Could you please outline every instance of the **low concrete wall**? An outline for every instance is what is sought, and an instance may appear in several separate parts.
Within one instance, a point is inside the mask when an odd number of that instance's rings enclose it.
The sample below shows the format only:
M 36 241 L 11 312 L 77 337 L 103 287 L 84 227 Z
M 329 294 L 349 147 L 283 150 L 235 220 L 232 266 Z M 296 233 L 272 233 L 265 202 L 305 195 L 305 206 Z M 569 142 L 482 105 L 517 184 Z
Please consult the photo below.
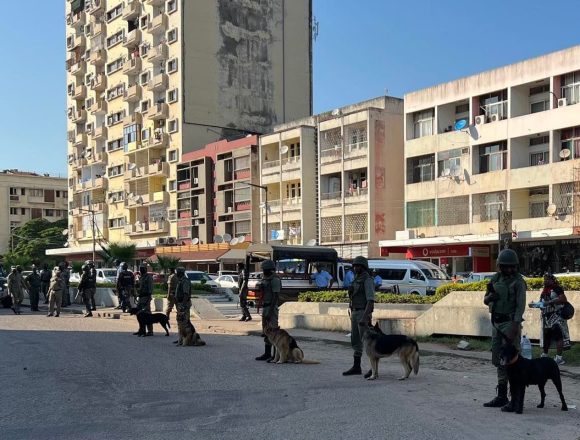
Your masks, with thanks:
M 316 330 L 337 331 L 350 331 L 350 319 L 348 313 L 348 303 L 320 303 L 298 302 L 286 302 L 280 308 L 279 323 L 282 328 L 300 328 Z M 385 321 L 390 321 L 389 325 L 394 328 L 406 328 L 413 323 L 415 318 L 431 308 L 431 305 L 402 304 L 376 304 L 373 317 L 380 322 Z M 387 324 L 380 324 L 385 326 L 387 330 Z

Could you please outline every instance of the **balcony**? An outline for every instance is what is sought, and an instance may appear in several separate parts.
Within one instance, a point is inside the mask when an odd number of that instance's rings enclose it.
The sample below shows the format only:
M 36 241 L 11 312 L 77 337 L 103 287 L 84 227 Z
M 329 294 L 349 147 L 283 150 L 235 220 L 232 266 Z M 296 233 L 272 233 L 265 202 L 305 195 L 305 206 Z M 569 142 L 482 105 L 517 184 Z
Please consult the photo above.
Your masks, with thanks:
M 357 158 L 362 156 L 366 157 L 368 153 L 368 141 L 363 141 L 361 142 L 354 143 L 345 146 L 344 154 L 344 158 L 347 159 Z
M 73 111 L 71 119 L 73 123 L 81 123 L 86 121 L 87 115 L 87 114 L 86 110 L 75 110 L 77 111 Z
M 325 207 L 335 205 L 340 205 L 342 202 L 342 192 L 338 191 L 337 192 L 321 193 L 320 197 L 321 199 L 321 207 Z
M 360 203 L 367 202 L 368 198 L 368 188 L 364 188 L 360 187 L 361 188 L 353 188 L 346 190 L 344 195 L 345 199 L 345 203 Z
M 142 38 L 141 31 L 140 29 L 135 29 L 133 30 L 127 34 L 123 43 L 123 46 L 127 48 L 133 48 L 137 46 L 141 43 Z
M 163 43 L 162 43 L 151 49 L 148 53 L 148 59 L 150 63 L 166 60 L 168 56 L 168 48 L 167 44 Z
M 103 74 L 98 74 L 91 82 L 91 88 L 93 91 L 100 92 L 105 90 L 107 86 L 107 79 L 105 75 Z
M 148 90 L 154 92 L 165 90 L 168 88 L 168 75 L 166 74 L 160 74 L 156 75 L 149 81 L 148 86 Z
M 72 51 L 76 49 L 81 49 L 85 47 L 86 45 L 86 39 L 84 35 L 80 35 L 72 34 L 67 37 L 67 49 L 68 51 Z
M 297 210 L 301 210 L 302 208 L 302 201 L 301 197 L 294 197 L 292 198 L 287 198 L 283 200 L 283 208 L 286 213 L 286 211 Z
M 336 146 L 333 148 L 325 149 L 320 151 L 320 160 L 321 164 L 334 162 L 342 160 L 342 146 Z
M 131 86 L 124 92 L 124 101 L 127 102 L 136 102 L 141 100 L 142 94 L 142 89 L 140 85 L 136 84 L 135 84 Z
M 169 177 L 169 164 L 166 162 L 160 162 L 158 163 L 149 165 L 146 170 L 148 176 L 153 177 L 161 176 L 165 177 Z
M 142 61 L 140 57 L 130 58 L 127 62 L 124 63 L 122 70 L 123 74 L 128 75 L 134 75 L 138 73 L 142 70 Z
M 164 148 L 168 147 L 169 143 L 169 136 L 168 134 L 161 131 L 155 131 L 152 137 L 148 140 L 148 144 L 147 146 L 151 148 Z
M 135 114 L 127 115 L 123 120 L 123 124 L 125 127 L 137 124 L 141 125 L 142 123 L 142 117 L 141 113 L 133 113 Z
M 154 6 L 158 6 L 164 4 L 164 0 L 145 0 L 145 2 L 147 5 Z
M 169 116 L 169 105 L 166 103 L 160 103 L 153 106 L 150 111 L 148 117 L 151 120 L 160 120 L 167 119 Z
M 87 161 L 87 164 L 92 165 L 102 163 L 106 161 L 107 160 L 107 156 L 106 152 L 102 151 L 93 153 L 92 149 L 88 151 L 87 152 L 85 156 Z
M 101 22 L 92 22 L 92 27 L 91 34 L 90 36 L 94 38 L 104 34 L 106 30 L 106 26 L 105 23 Z
M 167 30 L 167 26 L 168 18 L 166 14 L 163 13 L 158 15 L 150 22 L 149 27 L 149 32 L 154 35 L 161 33 L 163 33 Z
M 282 170 L 287 172 L 290 171 L 299 170 L 301 165 L 301 157 L 299 156 L 293 156 L 295 157 L 290 157 L 282 159 L 281 163 L 282 165 Z
M 81 100 L 86 98 L 86 94 L 87 90 L 86 86 L 82 85 L 78 86 L 76 86 L 73 93 L 73 98 L 76 100 Z
M 125 232 L 130 236 L 134 235 L 155 234 L 170 233 L 170 227 L 169 222 L 164 220 L 158 221 L 140 222 L 135 225 L 125 225 Z
M 122 14 L 122 19 L 128 21 L 133 20 L 139 16 L 141 12 L 141 3 L 137 0 L 130 0 L 125 3 Z
M 104 125 L 100 125 L 94 129 L 92 136 L 93 141 L 103 141 L 107 139 L 108 131 L 107 127 Z
M 88 7 L 86 11 L 89 15 L 97 16 L 98 15 L 102 14 L 104 11 L 104 0 L 92 0 L 92 2 Z
M 82 11 L 75 14 L 72 13 L 72 12 L 67 15 L 66 21 L 67 25 L 72 27 L 76 29 L 85 24 L 86 22 L 86 15 L 84 11 Z
M 104 99 L 102 100 L 97 100 L 93 102 L 89 109 L 89 110 L 92 115 L 99 114 L 103 114 L 107 113 L 108 109 L 108 104 Z
M 106 60 L 106 53 L 104 49 L 93 49 L 90 54 L 89 60 L 90 64 L 96 66 L 103 66 Z
M 71 75 L 82 75 L 86 74 L 86 62 L 84 61 L 79 61 L 71 65 L 70 70 Z
M 86 133 L 77 133 L 74 139 L 73 145 L 75 146 L 73 147 L 82 147 L 87 145 L 87 142 L 88 138 Z

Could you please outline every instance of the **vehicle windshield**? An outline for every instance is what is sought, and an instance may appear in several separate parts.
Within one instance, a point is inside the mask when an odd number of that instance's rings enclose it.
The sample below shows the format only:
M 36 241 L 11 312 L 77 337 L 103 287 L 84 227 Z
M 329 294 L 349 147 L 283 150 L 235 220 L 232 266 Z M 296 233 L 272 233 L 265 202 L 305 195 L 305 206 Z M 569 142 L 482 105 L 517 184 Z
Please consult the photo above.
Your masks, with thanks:
M 428 279 L 435 280 L 450 280 L 450 278 L 446 273 L 439 269 L 431 269 L 423 268 L 422 270 Z
M 113 269 L 103 269 L 102 271 L 104 276 L 107 277 L 115 278 L 117 275 L 117 271 Z
M 190 281 L 209 281 L 213 280 L 205 273 L 201 272 L 190 272 L 186 273 L 187 276 Z

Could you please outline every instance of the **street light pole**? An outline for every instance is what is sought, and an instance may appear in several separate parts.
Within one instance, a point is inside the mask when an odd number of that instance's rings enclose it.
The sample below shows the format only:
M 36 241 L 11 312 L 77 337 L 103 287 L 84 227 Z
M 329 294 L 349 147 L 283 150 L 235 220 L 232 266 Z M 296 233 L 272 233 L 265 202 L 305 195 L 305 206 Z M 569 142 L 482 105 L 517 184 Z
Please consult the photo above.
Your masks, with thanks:
M 92 258 L 93 264 L 96 260 L 96 231 L 95 212 L 93 209 L 79 208 L 78 208 L 80 212 L 87 212 L 91 214 L 92 240 Z
M 268 244 L 268 194 L 267 187 L 262 185 L 254 184 L 246 182 L 250 187 L 253 187 L 258 188 L 264 191 L 265 195 L 265 243 Z

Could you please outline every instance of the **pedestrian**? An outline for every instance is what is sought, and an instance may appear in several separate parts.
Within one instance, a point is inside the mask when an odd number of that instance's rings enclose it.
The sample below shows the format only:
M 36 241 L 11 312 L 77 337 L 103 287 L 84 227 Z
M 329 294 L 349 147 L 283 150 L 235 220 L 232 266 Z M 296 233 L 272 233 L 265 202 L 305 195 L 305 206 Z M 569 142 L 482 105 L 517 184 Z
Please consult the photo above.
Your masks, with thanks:
M 238 266 L 238 289 L 240 306 L 242 310 L 242 316 L 239 320 L 243 322 L 252 320 L 247 301 L 248 290 L 249 274 L 249 264 L 240 263 Z
M 50 282 L 52 275 L 51 271 L 49 269 L 47 264 L 44 264 L 43 268 L 40 273 L 41 285 L 41 290 L 44 297 L 44 304 L 48 304 L 48 294 L 50 283 Z
M 354 279 L 355 278 L 354 273 L 352 269 L 352 267 L 349 267 L 346 271 L 344 278 L 343 286 L 346 290 L 347 289 L 351 286 Z
M 488 284 L 486 293 L 484 297 L 484 304 L 488 306 L 491 314 L 492 334 L 492 362 L 497 370 L 497 396 L 489 402 L 484 403 L 483 407 L 501 407 L 502 411 L 508 408 L 509 401 L 507 396 L 508 388 L 508 378 L 505 366 L 500 365 L 500 355 L 501 347 L 506 343 L 512 343 L 518 351 L 520 347 L 521 328 L 526 301 L 526 284 L 519 271 L 519 262 L 517 254 L 511 249 L 504 249 L 499 254 L 497 261 L 498 272 L 493 276 Z
M 374 308 L 375 294 L 374 283 L 372 278 L 369 273 L 368 261 L 365 257 L 359 256 L 353 260 L 353 269 L 355 274 L 355 278 L 348 291 L 350 302 L 349 307 L 350 311 L 351 329 L 351 343 L 354 353 L 354 362 L 352 367 L 348 370 L 341 373 L 345 376 L 356 375 L 362 374 L 361 365 L 361 361 L 363 349 L 362 338 L 364 333 L 371 323 Z M 369 370 L 364 377 L 367 378 L 371 376 L 373 370 Z
M 330 273 L 326 271 L 325 267 L 320 264 L 316 265 L 317 272 L 311 275 L 311 280 L 314 280 L 317 290 L 326 290 L 330 288 L 333 282 L 333 278 Z
M 562 366 L 565 362 L 562 356 L 564 344 L 565 333 L 565 320 L 561 317 L 559 312 L 567 301 L 565 293 L 558 280 L 554 275 L 546 273 L 544 276 L 544 282 L 543 289 L 540 296 L 540 301 L 542 302 L 541 311 L 543 342 L 543 352 L 541 357 L 547 357 L 552 343 L 555 342 L 557 353 L 554 360 Z
M 136 307 L 139 309 L 139 313 L 151 313 L 151 300 L 153 292 L 153 280 L 151 274 L 148 273 L 146 265 L 142 265 L 138 268 L 140 273 Z M 144 336 L 153 336 L 153 324 L 149 323 L 147 326 L 147 332 Z M 137 331 L 134 335 L 140 335 Z
M 38 307 L 39 303 L 39 298 L 41 287 L 41 279 L 36 266 L 34 264 L 32 267 L 32 272 L 26 277 L 25 282 L 27 288 L 29 293 L 31 311 L 39 311 Z
M 24 296 L 25 284 L 21 274 L 22 270 L 21 266 L 11 266 L 11 273 L 8 275 L 7 280 L 8 293 L 12 298 L 13 304 L 12 309 L 15 314 L 19 315 L 21 314 L 20 307 Z
M 62 277 L 61 267 L 54 267 L 49 288 L 49 311 L 46 317 L 53 317 L 51 316 L 59 317 L 62 303 L 62 295 L 65 288 L 65 283 Z M 54 313 L 56 307 L 56 315 Z
M 64 288 L 62 292 L 62 308 L 67 307 L 71 305 L 70 294 L 70 271 L 69 266 L 67 261 L 65 261 L 60 264 L 61 270 L 61 277 L 64 283 Z
M 262 293 L 263 300 L 262 323 L 262 332 L 264 335 L 265 349 L 263 354 L 255 359 L 259 361 L 270 361 L 273 359 L 272 354 L 272 347 L 271 343 L 265 335 L 265 331 L 266 327 L 274 328 L 278 328 L 278 303 L 282 285 L 281 281 L 276 272 L 276 266 L 273 260 L 266 260 L 262 262 L 261 267 L 263 274 L 260 284 L 260 289 Z
M 121 271 L 117 278 L 117 294 L 120 302 L 117 309 L 121 308 L 123 312 L 129 312 L 131 307 L 131 303 L 130 299 L 133 293 L 135 286 L 135 276 L 132 272 L 128 270 L 128 264 L 124 262 L 120 264 Z
M 176 271 L 174 268 L 169 268 L 169 275 L 167 281 L 167 287 L 168 291 L 167 296 L 167 302 L 168 302 L 166 310 L 166 316 L 169 318 L 175 304 L 175 294 L 177 282 Z M 184 273 L 185 275 L 185 270 Z
M 94 292 L 90 292 L 95 288 L 92 287 L 92 280 L 93 276 L 89 265 L 85 264 L 82 269 L 82 273 L 78 287 L 79 294 L 81 292 L 82 297 L 86 310 L 84 317 L 93 317 L 92 310 L 91 297 L 94 296 Z
M 373 280 L 376 292 L 377 291 L 379 291 L 381 289 L 382 285 L 382 279 L 375 269 L 374 268 L 372 275 L 373 273 Z

